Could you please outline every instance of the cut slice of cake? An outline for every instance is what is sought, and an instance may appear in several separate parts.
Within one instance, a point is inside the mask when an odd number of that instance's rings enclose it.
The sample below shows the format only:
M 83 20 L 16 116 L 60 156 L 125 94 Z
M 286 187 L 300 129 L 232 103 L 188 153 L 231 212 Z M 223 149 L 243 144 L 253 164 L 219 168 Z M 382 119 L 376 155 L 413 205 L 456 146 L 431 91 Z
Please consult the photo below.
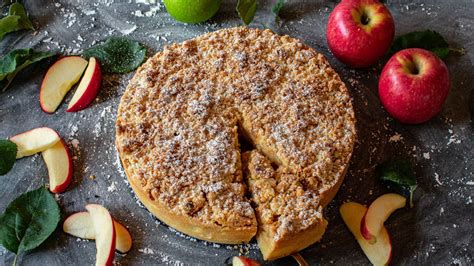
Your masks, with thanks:
M 257 237 L 258 244 L 265 259 L 269 260 L 286 256 L 299 251 L 320 239 L 326 230 L 327 222 L 323 216 L 319 193 L 308 188 L 305 180 L 297 175 L 285 173 L 273 168 L 270 160 L 258 151 L 254 150 L 242 155 L 245 172 L 252 202 L 254 204 L 259 225 Z

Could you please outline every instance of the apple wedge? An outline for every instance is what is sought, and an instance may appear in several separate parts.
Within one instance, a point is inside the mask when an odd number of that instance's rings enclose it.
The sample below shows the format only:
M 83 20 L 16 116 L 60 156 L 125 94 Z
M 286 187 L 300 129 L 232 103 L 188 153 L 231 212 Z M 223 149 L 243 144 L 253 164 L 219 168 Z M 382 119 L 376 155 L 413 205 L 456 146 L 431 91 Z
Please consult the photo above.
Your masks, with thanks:
M 88 65 L 80 82 L 77 88 L 75 93 L 72 98 L 67 109 L 67 112 L 76 112 L 82 110 L 88 106 L 96 97 L 99 91 L 101 85 L 102 79 L 100 64 L 95 58 L 91 57 L 89 61 Z
M 95 240 L 95 230 L 89 212 L 78 212 L 71 215 L 64 221 L 63 226 L 63 231 L 68 234 L 81 238 L 86 239 Z
M 232 265 L 235 266 L 260 266 L 260 264 L 256 261 L 246 257 L 242 256 L 234 256 L 232 260 Z
M 367 208 L 359 203 L 352 202 L 348 202 L 343 204 L 340 208 L 340 213 L 345 223 L 354 236 L 358 242 L 363 251 L 369 260 L 373 265 L 388 265 L 391 259 L 392 250 L 392 246 L 389 234 L 385 227 L 383 225 L 379 235 L 377 235 L 378 241 L 374 244 L 370 244 L 362 235 L 360 231 L 360 225 L 363 217 L 366 212 Z
M 113 220 L 110 214 L 107 209 L 100 205 L 96 204 L 89 204 L 85 207 L 90 215 L 95 233 L 96 241 L 96 247 L 97 251 L 96 256 L 96 266 L 107 266 L 112 265 L 115 253 L 115 249 L 116 235 Z
M 114 219 L 114 224 L 117 237 L 116 238 L 116 250 L 120 252 L 121 253 L 126 253 L 131 250 L 132 244 L 132 238 L 130 233 L 125 226 L 124 226 L 115 220 Z
M 51 147 L 47 149 L 42 152 L 42 156 L 46 164 L 48 170 L 49 178 L 49 188 L 51 192 L 56 193 L 60 193 L 64 192 L 72 181 L 73 171 L 73 166 L 72 157 L 70 153 L 69 149 L 62 139 L 55 144 Z
M 74 84 L 78 82 L 84 72 L 88 63 L 86 60 L 78 56 L 67 56 L 59 60 L 49 68 L 42 83 L 40 91 L 40 104 L 43 111 L 47 113 L 53 113 L 61 103 L 64 97 Z
M 56 131 L 50 128 L 46 127 L 40 127 L 21 133 L 8 139 L 16 144 L 18 149 L 16 158 L 18 159 L 23 157 L 32 155 L 45 150 L 51 147 L 60 141 L 60 137 Z
M 87 212 L 79 212 L 69 216 L 63 223 L 63 230 L 64 232 L 77 237 L 94 240 L 95 238 L 95 233 L 90 214 Z M 122 253 L 127 253 L 131 249 L 132 245 L 132 240 L 131 235 L 125 226 L 114 220 L 114 224 L 116 235 L 116 250 Z
M 360 226 L 360 230 L 364 238 L 373 244 L 377 241 L 376 237 L 380 232 L 385 222 L 392 213 L 396 210 L 405 206 L 406 204 L 406 198 L 398 194 L 393 193 L 389 193 L 381 196 L 376 199 L 368 208 L 366 213 L 362 219 Z

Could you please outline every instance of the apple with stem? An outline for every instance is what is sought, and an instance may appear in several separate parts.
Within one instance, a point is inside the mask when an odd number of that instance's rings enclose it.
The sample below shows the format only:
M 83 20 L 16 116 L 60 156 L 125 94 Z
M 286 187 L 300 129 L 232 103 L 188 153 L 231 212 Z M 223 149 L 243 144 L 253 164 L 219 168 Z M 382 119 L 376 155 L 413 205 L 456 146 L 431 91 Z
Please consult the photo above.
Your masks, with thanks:
M 382 224 L 382 228 L 377 236 L 378 241 L 374 244 L 370 244 L 362 235 L 360 231 L 360 225 L 364 215 L 368 209 L 366 207 L 358 203 L 352 202 L 349 202 L 342 204 L 339 211 L 345 223 L 356 239 L 364 253 L 373 265 L 389 265 L 392 255 L 392 245 L 391 241 L 390 236 L 386 228 Z
M 377 0 L 342 0 L 335 8 L 330 15 L 327 26 L 326 34 L 329 47 L 336 58 L 348 65 L 355 68 L 362 68 L 367 67 L 375 63 L 387 52 L 390 47 L 394 37 L 395 29 L 394 21 L 390 12 L 384 5 Z
M 50 128 L 46 127 L 40 127 L 21 133 L 9 138 L 10 141 L 14 142 L 17 146 L 17 153 L 16 158 L 18 159 L 26 156 L 30 156 L 47 149 L 53 146 L 60 141 L 60 137 L 56 131 Z
M 393 193 L 389 193 L 381 196 L 374 200 L 367 210 L 361 221 L 360 226 L 360 231 L 362 235 L 368 242 L 372 244 L 378 241 L 377 237 L 384 226 L 384 223 L 395 210 L 402 208 L 406 205 L 406 198 L 398 194 Z
M 396 119 L 403 123 L 414 124 L 425 122 L 435 116 L 441 109 L 449 93 L 450 83 L 449 72 L 444 62 L 434 54 L 429 51 L 418 48 L 410 48 L 395 53 L 389 60 L 383 69 L 379 81 L 379 96 L 382 104 L 389 114 Z
M 71 235 L 85 239 L 95 240 L 96 234 L 92 221 L 90 214 L 87 212 L 79 212 L 71 215 L 64 221 L 63 226 L 63 231 Z M 122 253 L 127 253 L 131 249 L 132 245 L 132 240 L 131 235 L 127 228 L 120 223 L 114 219 L 114 224 L 116 235 L 116 250 Z
M 88 106 L 96 97 L 99 91 L 101 85 L 102 79 L 100 64 L 94 57 L 90 57 L 88 65 L 80 82 L 72 98 L 66 111 L 69 112 L 76 112 L 82 110 Z
M 68 56 L 60 59 L 49 68 L 42 83 L 40 91 L 40 105 L 43 111 L 47 113 L 54 113 L 71 87 L 79 81 L 87 66 L 88 62 L 84 59 L 78 56 Z

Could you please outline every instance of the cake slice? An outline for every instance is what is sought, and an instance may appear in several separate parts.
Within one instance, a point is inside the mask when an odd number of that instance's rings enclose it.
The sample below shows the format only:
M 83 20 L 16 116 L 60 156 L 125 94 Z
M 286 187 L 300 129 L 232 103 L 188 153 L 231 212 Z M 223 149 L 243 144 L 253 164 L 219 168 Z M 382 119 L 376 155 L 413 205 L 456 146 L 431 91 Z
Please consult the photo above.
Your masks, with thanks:
M 306 188 L 303 180 L 296 175 L 287 173 L 282 169 L 274 170 L 270 160 L 257 150 L 243 153 L 243 165 L 247 179 L 251 200 L 255 207 L 257 219 L 259 224 L 257 236 L 257 240 L 263 256 L 265 260 L 270 260 L 286 256 L 299 251 L 320 240 L 325 231 L 327 223 L 322 214 L 322 207 L 320 204 L 320 198 L 316 192 Z

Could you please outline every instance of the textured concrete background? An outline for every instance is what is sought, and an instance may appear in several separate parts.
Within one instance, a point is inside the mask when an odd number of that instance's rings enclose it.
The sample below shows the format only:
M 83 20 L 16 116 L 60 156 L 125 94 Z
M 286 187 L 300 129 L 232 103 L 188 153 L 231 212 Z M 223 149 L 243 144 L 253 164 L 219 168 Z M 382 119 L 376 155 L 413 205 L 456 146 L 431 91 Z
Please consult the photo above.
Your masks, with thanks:
M 377 94 L 377 78 L 383 64 L 364 70 L 351 70 L 335 60 L 328 50 L 325 38 L 325 29 L 328 16 L 337 1 L 290 0 L 283 10 L 280 23 L 275 23 L 270 11 L 272 1 L 260 1 L 259 9 L 252 27 L 269 27 L 277 32 L 299 38 L 327 56 L 348 86 L 353 96 L 358 120 L 359 141 L 344 185 L 326 212 L 330 224 L 322 242 L 308 248 L 301 253 L 310 264 L 363 265 L 369 263 L 350 233 L 345 227 L 337 211 L 342 201 L 353 200 L 366 204 L 390 189 L 375 180 L 374 167 L 380 162 L 398 155 L 408 155 L 414 164 L 419 183 L 415 198 L 415 207 L 397 211 L 386 223 L 393 238 L 393 265 L 419 264 L 466 265 L 472 264 L 474 251 L 473 230 L 474 165 L 472 159 L 474 152 L 473 124 L 468 102 L 472 100 L 474 76 L 473 61 L 474 4 L 472 0 L 442 1 L 386 1 L 396 21 L 397 35 L 414 30 L 432 29 L 439 31 L 453 46 L 466 48 L 467 54 L 461 57 L 451 55 L 446 61 L 451 73 L 452 86 L 448 100 L 439 116 L 424 125 L 406 126 L 390 119 L 380 105 Z M 66 140 L 74 153 L 74 180 L 68 191 L 58 197 L 63 217 L 76 211 L 83 211 L 86 203 L 94 202 L 106 205 L 117 220 L 128 226 L 134 239 L 133 248 L 126 256 L 116 255 L 116 262 L 123 265 L 183 264 L 223 264 L 228 257 L 242 253 L 254 258 L 262 259 L 255 244 L 239 246 L 214 245 L 182 236 L 160 223 L 136 203 L 133 193 L 127 185 L 114 148 L 114 126 L 117 104 L 131 75 L 106 75 L 98 99 L 87 109 L 78 113 L 66 113 L 64 102 L 55 114 L 49 115 L 42 112 L 39 106 L 39 86 L 48 65 L 44 62 L 19 75 L 8 91 L 0 95 L 0 138 L 5 138 L 17 133 L 43 125 L 56 129 Z M 134 0 L 63 1 L 27 0 L 25 4 L 37 29 L 36 33 L 25 31 L 9 35 L 0 42 L 0 56 L 16 48 L 32 47 L 39 50 L 53 50 L 67 54 L 74 54 L 109 36 L 126 34 L 148 46 L 150 55 L 169 43 L 182 41 L 209 31 L 241 25 L 234 11 L 235 1 L 224 1 L 218 15 L 208 23 L 197 25 L 185 25 L 173 22 L 161 4 L 149 4 Z M 67 235 L 59 228 L 42 246 L 18 259 L 21 265 L 92 265 L 95 258 L 95 242 L 81 241 Z M 47 171 L 41 157 L 37 155 L 19 160 L 8 175 L 0 177 L 0 211 L 4 210 L 9 202 L 20 194 L 47 183 Z M 12 254 L 0 247 L 0 265 L 12 265 Z M 282 259 L 268 265 L 282 265 L 295 264 L 292 259 Z

